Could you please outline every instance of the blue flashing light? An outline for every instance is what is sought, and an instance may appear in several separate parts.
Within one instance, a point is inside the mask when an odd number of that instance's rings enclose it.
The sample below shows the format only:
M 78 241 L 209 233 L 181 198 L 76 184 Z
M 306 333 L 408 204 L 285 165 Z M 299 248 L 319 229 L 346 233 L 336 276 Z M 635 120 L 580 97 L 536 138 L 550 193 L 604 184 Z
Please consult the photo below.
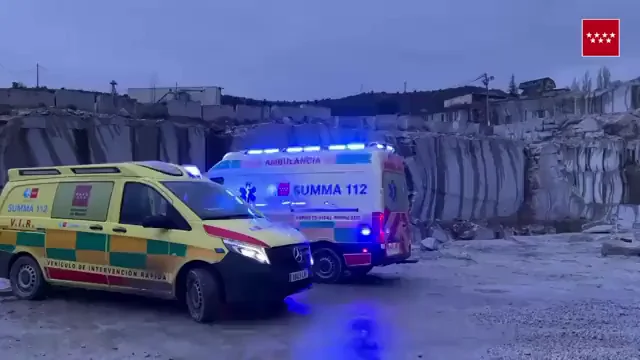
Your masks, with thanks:
M 193 165 L 183 165 L 183 167 L 187 172 L 190 177 L 196 178 L 200 178 L 203 176 L 197 166 Z
M 361 143 L 351 143 L 353 144 L 348 144 L 346 145 L 349 150 L 361 150 L 366 148 L 365 144 Z
M 323 147 L 319 146 L 295 146 L 282 149 L 275 148 L 263 149 L 251 149 L 246 151 L 245 153 L 250 155 L 271 154 L 282 152 L 292 153 L 313 152 L 322 151 Z M 395 150 L 392 146 L 385 144 L 376 142 L 367 144 L 363 143 L 335 144 L 327 146 L 327 149 L 331 151 L 352 150 L 363 150 L 370 147 L 380 150 L 383 150 L 391 152 L 395 152 Z M 230 154 L 232 153 L 226 153 L 225 158 Z
M 369 227 L 365 226 L 363 226 L 360 230 L 360 234 L 364 236 L 369 236 L 371 233 L 371 229 Z

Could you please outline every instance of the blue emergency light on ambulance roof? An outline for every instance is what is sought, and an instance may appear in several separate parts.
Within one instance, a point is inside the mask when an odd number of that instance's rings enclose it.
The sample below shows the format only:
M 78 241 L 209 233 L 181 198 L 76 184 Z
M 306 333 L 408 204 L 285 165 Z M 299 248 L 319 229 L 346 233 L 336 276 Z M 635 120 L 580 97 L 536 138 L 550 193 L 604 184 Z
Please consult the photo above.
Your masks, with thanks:
M 193 165 L 183 165 L 183 167 L 191 177 L 198 178 L 200 178 L 202 175 L 200 171 L 197 166 Z
M 265 149 L 254 149 L 246 150 L 246 154 L 252 155 L 267 154 L 271 154 L 281 152 L 293 153 L 310 152 L 322 151 L 322 146 L 294 146 L 282 149 L 275 148 Z M 326 148 L 331 151 L 350 150 L 363 150 L 369 147 L 375 147 L 376 149 L 385 150 L 391 152 L 395 151 L 393 147 L 389 145 L 378 143 L 369 143 L 368 145 L 364 143 L 350 143 L 348 144 L 336 144 L 330 145 Z M 230 154 L 228 152 L 225 157 Z
M 352 150 L 361 150 L 366 148 L 365 144 L 361 143 L 350 143 L 352 144 L 347 144 L 347 149 Z

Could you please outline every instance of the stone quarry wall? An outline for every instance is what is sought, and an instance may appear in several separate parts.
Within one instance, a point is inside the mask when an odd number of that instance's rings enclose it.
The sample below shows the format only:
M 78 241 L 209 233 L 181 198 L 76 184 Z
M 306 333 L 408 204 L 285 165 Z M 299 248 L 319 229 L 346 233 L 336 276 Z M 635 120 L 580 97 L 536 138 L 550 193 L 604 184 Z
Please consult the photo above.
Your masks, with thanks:
M 498 219 L 523 222 L 577 222 L 606 221 L 618 217 L 629 226 L 640 221 L 640 187 L 634 185 L 640 181 L 640 113 L 632 111 L 606 115 L 564 115 L 490 127 L 471 123 L 430 121 L 420 116 L 381 115 L 366 117 L 309 117 L 283 108 L 219 107 L 200 107 L 189 103 L 139 104 L 120 97 L 86 92 L 15 90 L 0 89 L 0 105 L 11 103 L 11 116 L 0 107 L 0 147 L 0 181 L 4 181 L 7 168 L 18 167 L 157 159 L 178 163 L 192 163 L 206 170 L 228 151 L 254 147 L 281 147 L 297 145 L 376 141 L 393 142 L 407 161 L 407 175 L 414 193 L 412 213 L 416 221 L 427 223 L 436 219 L 447 221 L 455 219 Z M 171 117 L 169 110 L 176 107 L 196 113 L 199 107 L 204 118 Z M 20 110 L 15 107 L 38 107 L 49 106 L 48 110 Z M 143 115 L 148 120 L 136 120 L 132 114 Z M 206 111 L 213 120 L 204 120 Z M 326 116 L 318 109 L 317 116 Z M 111 115 L 97 114 L 103 110 Z
M 528 214 L 532 221 L 542 222 L 557 221 L 567 221 L 579 224 L 588 223 L 607 223 L 618 222 L 622 227 L 632 228 L 634 223 L 640 223 L 640 153 L 640 111 L 634 111 L 612 114 L 560 116 L 542 119 L 532 119 L 524 123 L 495 126 L 494 132 L 501 137 L 522 140 L 527 144 L 527 151 L 530 164 L 527 169 L 527 177 L 530 183 L 527 195 Z
M 363 122 L 360 127 L 342 128 L 333 123 L 279 124 L 274 123 L 246 126 L 228 126 L 224 129 L 210 127 L 207 123 L 175 119 L 165 120 L 138 120 L 116 115 L 97 115 L 80 111 L 51 109 L 29 111 L 10 116 L 0 116 L 0 181 L 6 182 L 6 170 L 10 168 L 70 164 L 78 164 L 156 159 L 176 163 L 190 163 L 207 170 L 228 151 L 254 147 L 282 147 L 304 144 L 327 144 L 353 142 L 382 141 L 394 144 L 400 153 L 407 158 L 407 172 L 410 185 L 414 193 L 412 213 L 417 223 L 427 223 L 434 220 L 505 218 L 515 218 L 525 198 L 524 180 L 525 170 L 524 146 L 520 142 L 501 139 L 464 137 L 458 135 L 414 132 L 398 130 L 380 130 Z
M 2 125 L 0 129 L 0 182 L 5 183 L 7 168 L 80 164 L 142 160 L 160 160 L 176 163 L 188 163 L 197 165 L 203 169 L 206 165 L 206 128 L 192 124 L 161 120 L 134 120 L 117 116 L 104 117 L 82 116 L 60 112 L 33 112 L 24 115 L 0 118 Z

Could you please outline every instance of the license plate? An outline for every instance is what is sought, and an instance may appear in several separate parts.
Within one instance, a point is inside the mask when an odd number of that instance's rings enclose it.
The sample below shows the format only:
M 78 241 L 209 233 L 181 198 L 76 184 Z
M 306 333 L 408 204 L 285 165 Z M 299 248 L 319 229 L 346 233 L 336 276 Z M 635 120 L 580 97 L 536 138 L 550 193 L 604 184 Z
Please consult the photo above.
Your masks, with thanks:
M 309 273 L 308 270 L 303 270 L 301 271 L 293 272 L 289 274 L 289 280 L 290 282 L 294 282 L 299 281 L 305 279 L 309 277 Z
M 398 255 L 402 252 L 401 251 L 400 243 L 388 243 L 386 247 L 386 252 L 387 256 L 391 256 Z

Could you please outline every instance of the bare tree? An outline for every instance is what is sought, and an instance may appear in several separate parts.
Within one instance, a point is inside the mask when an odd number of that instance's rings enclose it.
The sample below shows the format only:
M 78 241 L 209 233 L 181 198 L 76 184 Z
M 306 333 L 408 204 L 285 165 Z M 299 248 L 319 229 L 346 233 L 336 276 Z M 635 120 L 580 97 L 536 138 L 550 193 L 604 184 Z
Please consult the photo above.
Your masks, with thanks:
M 611 73 L 607 66 L 603 66 L 600 70 L 602 75 L 603 83 L 603 88 L 609 88 L 611 85 Z
M 598 69 L 598 70 L 596 78 L 596 89 L 603 89 L 605 88 L 604 84 L 603 69 L 602 67 Z
M 589 71 L 586 71 L 583 76 L 581 87 L 581 90 L 584 92 L 590 92 L 592 89 L 592 79 L 590 74 Z
M 580 85 L 577 79 L 577 78 L 574 77 L 571 84 L 570 89 L 573 91 L 580 91 Z

